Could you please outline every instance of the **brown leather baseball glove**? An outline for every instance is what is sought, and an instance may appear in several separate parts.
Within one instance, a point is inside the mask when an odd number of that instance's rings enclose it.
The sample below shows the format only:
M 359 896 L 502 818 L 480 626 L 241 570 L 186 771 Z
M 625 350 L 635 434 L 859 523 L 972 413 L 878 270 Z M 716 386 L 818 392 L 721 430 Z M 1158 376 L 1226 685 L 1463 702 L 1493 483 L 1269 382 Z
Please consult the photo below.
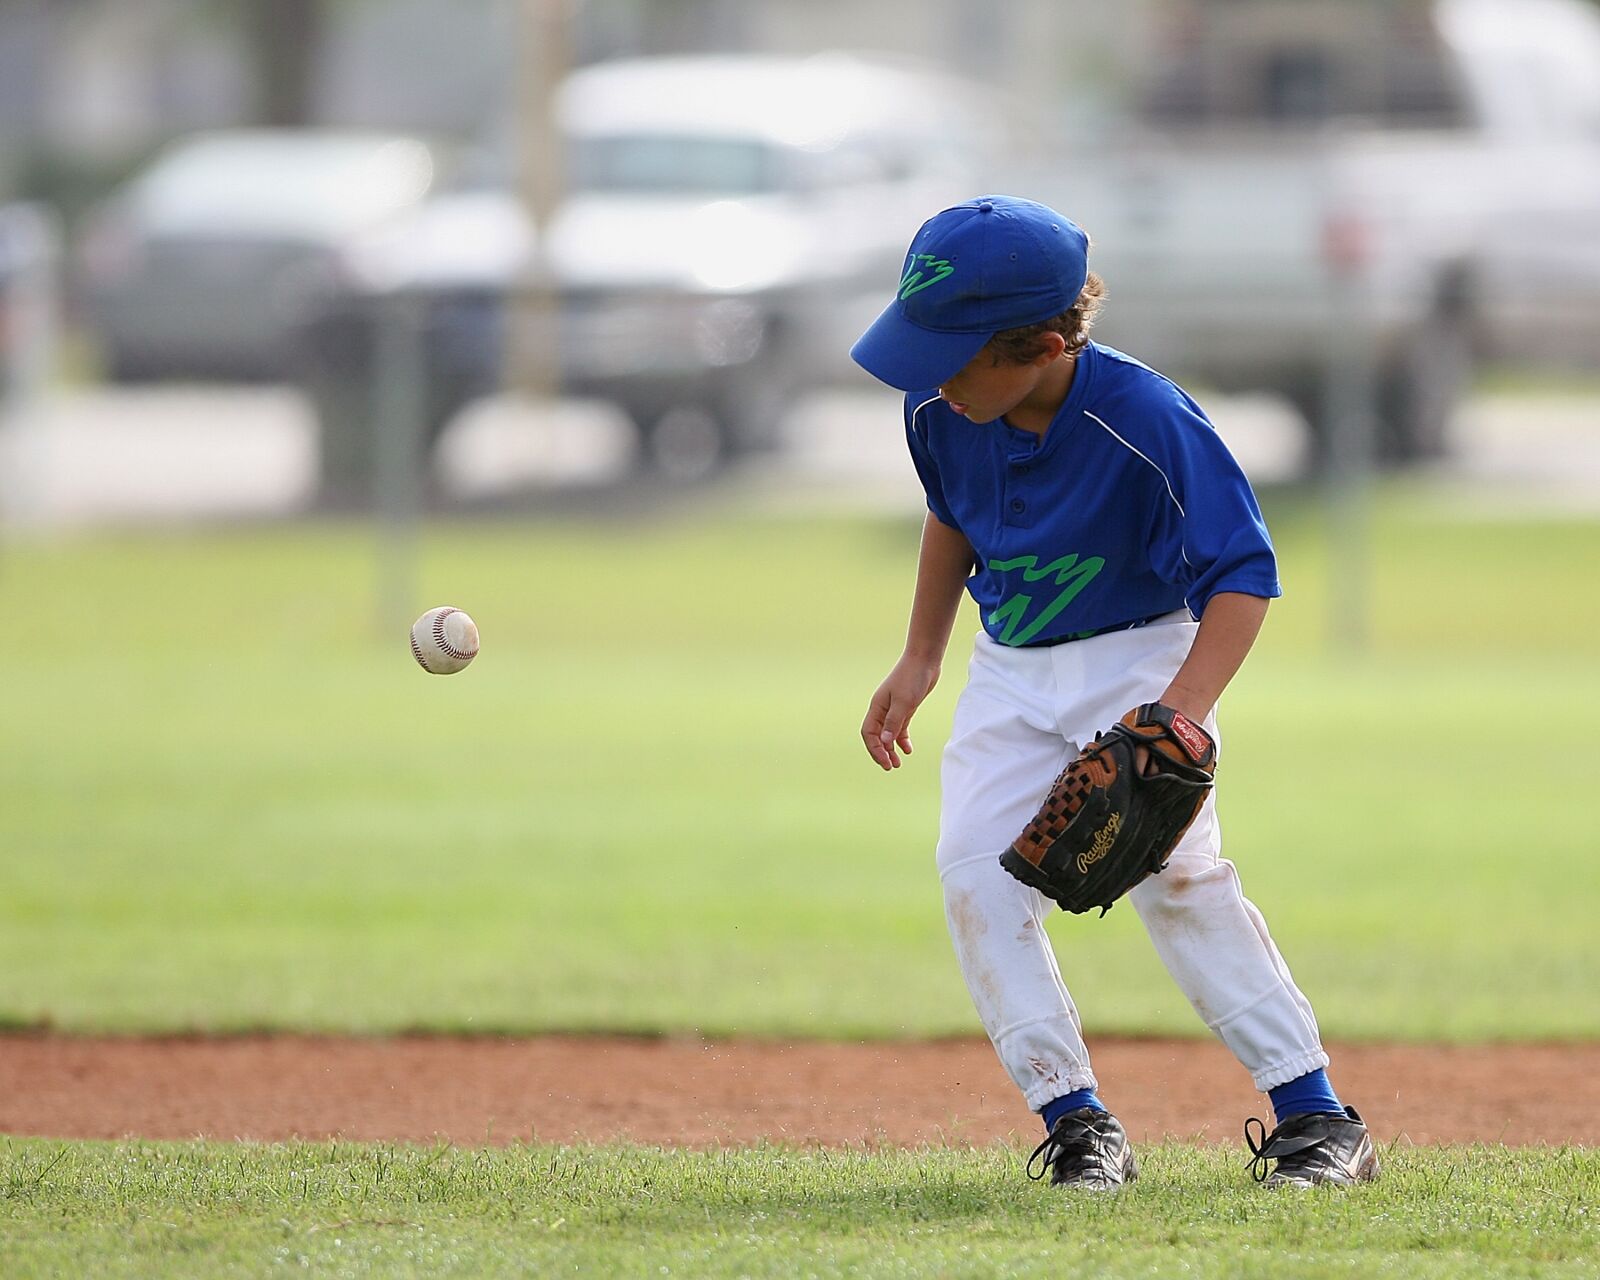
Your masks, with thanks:
M 1136 708 L 1087 746 L 1059 775 L 1037 814 L 999 860 L 1008 872 L 1076 914 L 1098 907 L 1103 915 L 1113 903 L 1145 879 L 1163 869 L 1177 843 L 1197 815 L 1214 780 L 1216 745 L 1205 729 L 1162 703 L 1149 703 Z

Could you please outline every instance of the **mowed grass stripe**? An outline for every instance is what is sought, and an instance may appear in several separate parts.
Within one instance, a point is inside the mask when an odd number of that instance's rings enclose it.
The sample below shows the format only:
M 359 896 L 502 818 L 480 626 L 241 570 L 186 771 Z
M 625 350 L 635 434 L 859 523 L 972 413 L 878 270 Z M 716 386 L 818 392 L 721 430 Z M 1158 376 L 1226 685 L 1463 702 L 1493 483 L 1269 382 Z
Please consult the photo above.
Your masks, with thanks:
M 7 1275 L 228 1276 L 309 1270 L 313 1274 L 486 1277 L 537 1274 L 749 1276 L 1032 1276 L 1045 1271 L 1115 1277 L 1181 1274 L 1212 1277 L 1591 1276 L 1599 1242 L 1593 1210 L 1600 1197 L 1600 1153 L 1578 1149 L 1424 1148 L 1390 1150 L 1380 1182 L 1348 1192 L 1271 1193 L 1251 1183 L 1238 1149 L 1168 1144 L 1143 1151 L 1144 1177 L 1118 1196 L 1069 1195 L 1025 1181 L 1021 1148 L 805 1151 L 776 1148 L 690 1152 L 631 1147 L 461 1149 L 347 1145 L 80 1143 L 10 1140 L 0 1144 L 0 1216 Z
M 975 1025 L 948 946 L 931 853 L 937 817 L 937 759 L 976 618 L 965 612 L 941 686 L 919 716 L 910 766 L 886 778 L 869 764 L 855 735 L 867 698 L 899 649 L 917 536 L 909 521 L 755 518 L 724 513 L 690 520 L 437 526 L 425 532 L 416 608 L 448 601 L 470 609 L 484 630 L 484 657 L 461 677 L 427 677 L 412 665 L 404 634 L 375 628 L 373 534 L 355 525 L 13 544 L 0 562 L 9 599 L 28 600 L 51 627 L 0 696 L 0 1020 L 80 1029 L 619 1030 L 869 1037 L 973 1032 Z M 1600 603 L 1582 589 L 1600 555 L 1600 523 L 1546 521 L 1475 523 L 1397 492 L 1379 502 L 1372 540 L 1371 648 L 1343 653 L 1327 643 L 1329 553 L 1314 507 L 1281 502 L 1272 512 L 1288 592 L 1226 702 L 1219 798 L 1227 845 L 1331 1036 L 1349 1038 L 1590 1038 L 1600 1032 L 1590 921 L 1600 886 L 1586 778 L 1600 702 Z M 1201 1033 L 1128 909 L 1053 924 L 1065 972 L 1092 1031 Z

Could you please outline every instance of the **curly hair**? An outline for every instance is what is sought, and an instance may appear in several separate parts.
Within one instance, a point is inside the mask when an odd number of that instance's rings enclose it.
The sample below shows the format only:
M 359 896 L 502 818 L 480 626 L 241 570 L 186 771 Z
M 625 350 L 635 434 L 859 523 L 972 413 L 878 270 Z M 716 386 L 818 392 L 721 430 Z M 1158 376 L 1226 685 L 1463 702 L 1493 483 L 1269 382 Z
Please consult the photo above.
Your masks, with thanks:
M 1089 272 L 1084 286 L 1073 306 L 1065 312 L 1041 322 L 997 333 L 983 348 L 998 362 L 1025 364 L 1038 357 L 1045 350 L 1038 340 L 1046 331 L 1060 333 L 1066 341 L 1065 355 L 1075 356 L 1088 345 L 1090 330 L 1106 296 L 1105 284 L 1097 274 Z

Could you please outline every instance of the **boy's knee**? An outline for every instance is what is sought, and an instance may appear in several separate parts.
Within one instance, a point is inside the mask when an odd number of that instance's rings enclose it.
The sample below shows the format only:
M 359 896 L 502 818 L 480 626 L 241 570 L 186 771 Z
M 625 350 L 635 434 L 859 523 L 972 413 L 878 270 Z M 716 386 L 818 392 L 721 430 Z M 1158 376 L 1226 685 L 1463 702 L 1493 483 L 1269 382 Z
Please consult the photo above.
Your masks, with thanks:
M 992 860 L 998 869 L 1001 848 L 991 848 L 992 840 L 985 840 L 981 834 L 970 829 L 952 828 L 941 832 L 935 847 L 935 861 L 941 877 L 946 876 L 957 870 Z
M 1149 877 L 1130 893 L 1130 900 L 1142 916 L 1153 913 L 1178 915 L 1206 907 L 1219 896 L 1230 896 L 1237 890 L 1237 874 L 1232 864 L 1224 859 L 1203 867 L 1185 865 L 1186 861 L 1175 858 L 1163 871 Z
M 1000 866 L 998 852 L 974 846 L 970 843 L 942 842 L 936 847 L 936 864 L 939 875 L 947 890 L 959 885 L 975 885 L 988 881 L 990 864 L 1002 875 L 1006 874 Z

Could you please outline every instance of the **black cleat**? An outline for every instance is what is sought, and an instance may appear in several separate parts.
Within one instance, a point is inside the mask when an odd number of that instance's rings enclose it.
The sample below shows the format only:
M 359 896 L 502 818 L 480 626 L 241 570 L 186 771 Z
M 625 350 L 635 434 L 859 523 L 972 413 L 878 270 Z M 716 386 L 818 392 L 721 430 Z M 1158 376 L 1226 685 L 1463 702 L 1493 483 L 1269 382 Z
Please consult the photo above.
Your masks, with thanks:
M 1078 1187 L 1091 1190 L 1116 1190 L 1137 1178 L 1137 1164 L 1125 1131 L 1113 1115 L 1094 1108 L 1080 1108 L 1060 1116 L 1048 1136 L 1031 1155 L 1027 1167 L 1028 1177 L 1039 1181 L 1049 1172 L 1051 1185 Z
M 1254 1178 L 1270 1187 L 1349 1186 L 1373 1180 L 1380 1171 L 1374 1145 L 1363 1121 L 1354 1108 L 1346 1107 L 1343 1115 L 1328 1113 L 1297 1115 L 1284 1120 L 1268 1136 L 1264 1122 L 1253 1118 L 1245 1123 L 1245 1141 L 1252 1155 L 1249 1167 Z M 1258 1143 L 1250 1128 L 1253 1123 L 1263 1140 Z M 1268 1173 L 1268 1161 L 1277 1161 L 1277 1167 Z

